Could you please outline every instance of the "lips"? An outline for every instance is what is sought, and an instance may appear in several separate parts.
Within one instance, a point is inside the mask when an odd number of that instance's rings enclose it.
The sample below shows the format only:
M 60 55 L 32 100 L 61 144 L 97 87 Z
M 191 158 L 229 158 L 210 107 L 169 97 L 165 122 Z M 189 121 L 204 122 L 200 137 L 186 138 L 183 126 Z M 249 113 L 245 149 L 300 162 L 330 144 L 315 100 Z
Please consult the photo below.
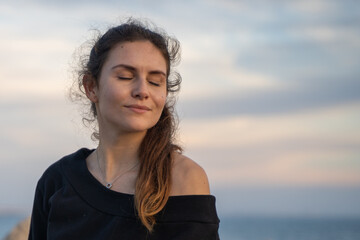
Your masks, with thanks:
M 150 111 L 151 109 L 146 106 L 134 104 L 132 105 L 126 105 L 125 107 L 137 113 L 144 113 Z

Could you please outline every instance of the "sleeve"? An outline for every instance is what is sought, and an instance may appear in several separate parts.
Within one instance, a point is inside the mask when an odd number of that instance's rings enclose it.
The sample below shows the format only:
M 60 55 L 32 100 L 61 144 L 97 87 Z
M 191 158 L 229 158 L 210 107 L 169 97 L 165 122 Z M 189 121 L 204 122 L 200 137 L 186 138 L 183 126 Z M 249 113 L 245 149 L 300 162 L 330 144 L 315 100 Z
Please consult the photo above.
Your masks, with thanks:
M 217 215 L 215 201 L 215 197 L 211 195 L 185 195 L 181 196 L 174 196 L 170 197 L 162 212 L 157 215 L 157 223 L 154 228 L 154 239 L 189 240 L 187 239 L 206 240 L 219 240 L 219 235 L 218 230 L 220 221 Z
M 28 239 L 31 240 L 46 240 L 47 238 L 47 228 L 48 212 L 46 209 L 46 202 L 45 197 L 39 183 L 38 184 L 36 188 L 33 206 L 31 218 L 30 230 Z

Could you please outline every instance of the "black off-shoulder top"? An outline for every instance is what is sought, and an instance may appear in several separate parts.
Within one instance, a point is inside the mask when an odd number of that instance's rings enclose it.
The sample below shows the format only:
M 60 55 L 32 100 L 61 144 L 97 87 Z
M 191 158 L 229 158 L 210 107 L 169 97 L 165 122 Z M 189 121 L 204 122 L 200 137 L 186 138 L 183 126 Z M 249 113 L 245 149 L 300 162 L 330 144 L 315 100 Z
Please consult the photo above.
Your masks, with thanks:
M 36 189 L 30 229 L 29 240 L 69 240 L 73 239 L 80 240 L 140 240 L 144 239 L 155 240 L 202 240 L 219 240 L 218 234 L 219 220 L 216 212 L 215 197 L 211 195 L 197 195 L 171 196 L 162 211 L 156 215 L 156 224 L 152 233 L 148 232 L 137 217 L 134 202 L 134 195 L 121 193 L 110 190 L 105 187 L 94 178 L 87 168 L 85 159 L 93 150 L 82 148 L 76 152 L 61 159 L 48 168 L 38 182 Z

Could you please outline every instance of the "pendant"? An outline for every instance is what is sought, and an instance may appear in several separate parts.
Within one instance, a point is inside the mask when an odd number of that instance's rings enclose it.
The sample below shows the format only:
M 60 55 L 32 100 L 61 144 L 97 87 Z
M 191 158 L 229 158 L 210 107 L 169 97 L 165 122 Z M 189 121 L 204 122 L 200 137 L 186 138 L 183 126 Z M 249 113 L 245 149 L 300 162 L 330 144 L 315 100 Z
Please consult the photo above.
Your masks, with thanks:
M 113 186 L 112 185 L 111 183 L 107 183 L 106 186 L 107 189 L 109 189 Z

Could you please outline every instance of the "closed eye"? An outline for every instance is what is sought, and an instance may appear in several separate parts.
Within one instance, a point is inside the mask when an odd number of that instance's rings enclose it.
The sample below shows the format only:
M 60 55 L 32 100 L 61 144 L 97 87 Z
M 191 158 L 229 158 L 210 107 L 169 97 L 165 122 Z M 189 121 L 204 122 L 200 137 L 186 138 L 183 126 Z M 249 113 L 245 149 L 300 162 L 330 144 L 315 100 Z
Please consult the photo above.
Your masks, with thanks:
M 150 81 L 149 83 L 155 86 L 160 86 L 160 84 L 159 83 Z
M 118 77 L 118 79 L 123 80 L 131 80 L 133 78 L 129 77 Z

